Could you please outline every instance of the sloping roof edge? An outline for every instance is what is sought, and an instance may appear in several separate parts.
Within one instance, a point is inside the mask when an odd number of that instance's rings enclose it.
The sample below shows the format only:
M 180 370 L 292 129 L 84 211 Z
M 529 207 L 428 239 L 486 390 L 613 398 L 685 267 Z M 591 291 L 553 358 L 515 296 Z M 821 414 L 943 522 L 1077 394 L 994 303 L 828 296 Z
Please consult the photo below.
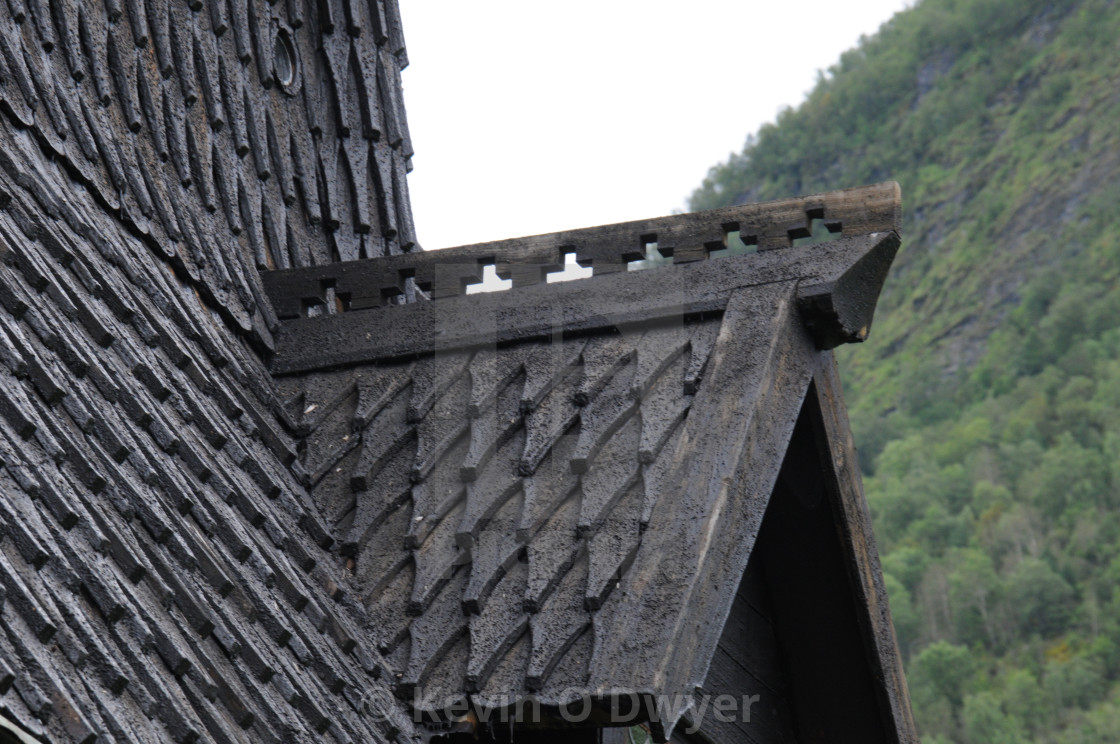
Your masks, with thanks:
M 913 714 L 901 656 L 892 622 L 879 554 L 873 531 L 870 510 L 864 493 L 857 452 L 848 420 L 835 358 L 832 354 L 820 354 L 809 393 L 815 397 L 822 416 L 824 440 L 817 445 L 822 456 L 828 456 L 830 466 L 825 471 L 835 478 L 836 499 L 841 511 L 842 544 L 847 554 L 849 576 L 852 578 L 859 606 L 867 610 L 861 621 L 871 655 L 872 671 L 876 678 L 881 705 L 889 717 L 897 741 L 917 743 L 919 739 Z
M 541 282 L 554 262 L 535 265 L 580 236 L 538 236 L 520 264 L 515 246 L 479 247 L 265 275 L 272 299 L 286 307 L 273 368 L 302 410 L 317 412 L 345 393 L 355 398 L 331 425 L 313 435 L 324 454 L 332 437 L 344 437 L 359 464 L 367 462 L 364 426 L 384 405 L 385 418 L 400 417 L 397 437 L 421 436 L 411 474 L 413 493 L 402 497 L 413 522 L 428 526 L 399 536 L 378 533 L 370 554 L 397 556 L 391 565 L 416 566 L 416 582 L 436 580 L 436 588 L 401 583 L 396 635 L 413 639 L 397 661 L 402 695 L 425 684 L 447 650 L 475 657 L 463 634 L 476 632 L 478 607 L 468 609 L 463 591 L 441 588 L 458 569 L 477 560 L 469 551 L 494 528 L 466 519 L 460 527 L 456 503 L 470 511 L 477 485 L 458 501 L 461 453 L 450 443 L 481 425 L 465 402 L 509 384 L 472 367 L 472 354 L 509 353 L 516 367 L 516 347 L 617 337 L 672 318 L 713 320 L 719 333 L 701 384 L 685 394 L 697 393 L 671 452 L 668 479 L 652 492 L 662 505 L 644 510 L 641 539 L 617 586 L 588 605 L 580 589 L 565 613 L 588 613 L 581 648 L 563 652 L 588 659 L 587 687 L 574 693 L 606 699 L 618 693 L 682 701 L 676 708 L 659 705 L 661 736 L 672 730 L 707 671 L 737 584 L 747 564 L 798 417 L 827 348 L 865 338 L 878 294 L 897 248 L 897 184 L 847 191 L 839 201 L 858 214 L 859 193 L 874 200 L 880 219 L 847 222 L 876 228 L 819 244 L 799 245 L 800 227 L 775 229 L 785 244 L 744 256 L 706 260 L 710 245 L 692 258 L 673 244 L 674 266 L 633 273 L 623 271 L 629 243 L 654 237 L 622 225 L 589 229 L 583 238 L 605 241 L 589 261 L 600 276 L 558 285 Z M 566 706 L 568 693 L 546 679 L 551 667 L 505 672 L 509 692 L 501 706 L 531 699 L 546 707 Z M 510 292 L 464 297 L 461 290 L 488 260 L 516 279 Z M 785 226 L 790 208 L 808 222 L 829 216 L 829 201 L 807 197 L 782 203 L 778 217 L 755 204 L 749 214 Z M 449 667 L 439 681 L 480 708 L 492 708 L 484 673 L 462 675 Z M 532 635 L 549 631 L 545 607 L 523 606 L 514 580 L 508 614 Z M 406 278 L 432 291 L 435 301 L 402 305 L 383 302 L 394 292 L 403 293 Z M 686 216 L 687 241 L 696 241 L 700 225 L 727 238 L 731 224 L 703 214 Z M 355 510 L 372 514 L 362 499 L 383 510 L 372 489 L 377 468 L 348 484 L 358 494 Z M 385 377 L 412 391 L 383 396 L 373 409 L 362 408 L 370 384 Z M 330 297 L 346 297 L 337 314 L 300 317 L 307 307 Z M 425 482 L 438 469 L 447 471 L 438 487 L 450 489 L 437 507 L 425 494 L 439 489 Z M 501 426 L 514 432 L 532 405 L 523 392 L 521 410 Z M 428 567 L 428 538 L 437 531 L 442 547 Z M 875 666 L 894 680 L 893 661 L 886 657 Z M 533 538 L 510 534 L 496 538 L 530 546 Z M 570 473 L 583 474 L 590 460 L 574 458 Z M 359 534 L 349 540 L 359 555 L 367 549 Z M 672 234 L 673 218 L 663 218 L 659 228 Z M 909 707 L 891 713 L 892 720 L 906 720 Z M 399 398 L 398 413 L 390 412 L 387 399 Z M 576 354 L 585 366 L 579 342 L 564 357 Z M 469 371 L 464 388 L 448 392 Z M 436 446 L 449 463 L 435 463 Z M 451 282 L 437 292 L 440 273 Z M 533 476 L 522 460 L 520 476 Z M 425 424 L 429 410 L 440 414 Z
M 734 590 L 745 569 L 805 394 L 810 384 L 817 351 L 797 317 L 795 285 L 777 284 L 751 293 L 739 292 L 730 301 L 704 385 L 697 394 L 662 497 L 675 492 L 685 501 L 674 511 L 656 511 L 643 538 L 644 562 L 641 554 L 625 578 L 622 596 L 637 597 L 637 610 L 630 610 L 622 631 L 601 639 L 591 672 L 591 679 L 648 679 L 647 688 L 662 694 L 687 696 L 703 679 L 731 606 Z M 683 708 L 664 723 L 671 729 Z

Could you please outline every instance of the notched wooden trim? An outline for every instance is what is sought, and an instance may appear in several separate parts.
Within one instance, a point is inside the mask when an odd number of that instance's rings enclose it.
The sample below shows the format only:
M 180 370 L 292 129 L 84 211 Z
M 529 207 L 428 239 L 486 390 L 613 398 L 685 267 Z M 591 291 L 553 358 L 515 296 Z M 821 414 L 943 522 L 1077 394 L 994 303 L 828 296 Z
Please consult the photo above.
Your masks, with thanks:
M 326 302 L 328 288 L 347 311 L 381 308 L 416 285 L 437 300 L 461 296 L 469 285 L 481 283 L 484 266 L 493 265 L 499 277 L 512 280 L 514 289 L 545 283 L 548 274 L 563 271 L 566 256 L 571 253 L 582 267 L 590 267 L 596 276 L 624 272 L 629 262 L 645 259 L 647 246 L 655 245 L 657 253 L 678 265 L 707 260 L 712 252 L 726 248 L 733 234 L 760 253 L 798 247 L 797 240 L 811 236 L 818 221 L 820 235 L 835 239 L 900 230 L 901 198 L 898 183 L 885 183 L 795 198 L 458 247 L 319 266 L 263 272 L 264 285 L 278 317 L 285 320 L 305 316 L 307 306 Z
M 681 265 L 671 270 L 629 272 L 555 284 L 541 284 L 513 291 L 453 297 L 434 302 L 409 303 L 368 312 L 354 312 L 282 321 L 276 335 L 276 353 L 270 362 L 273 374 L 289 374 L 363 363 L 375 363 L 418 357 L 445 350 L 506 344 L 558 335 L 572 335 L 722 312 L 733 292 L 793 281 L 801 318 L 820 349 L 860 336 L 858 330 L 868 327 L 883 278 L 899 242 L 894 231 L 862 235 L 813 245 Z

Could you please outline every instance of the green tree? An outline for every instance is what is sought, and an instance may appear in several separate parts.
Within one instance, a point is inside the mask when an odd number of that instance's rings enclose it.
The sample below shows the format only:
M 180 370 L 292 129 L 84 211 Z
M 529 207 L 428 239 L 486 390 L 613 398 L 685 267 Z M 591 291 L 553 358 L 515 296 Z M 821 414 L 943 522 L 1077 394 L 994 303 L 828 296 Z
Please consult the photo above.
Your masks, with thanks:
M 1027 740 L 1022 727 L 1018 720 L 1003 711 L 998 698 L 993 691 L 984 691 L 965 697 L 962 716 L 965 741 L 969 744 L 1026 744 Z
M 972 653 L 965 647 L 941 641 L 925 648 L 916 658 L 913 665 L 913 684 L 920 686 L 927 686 L 936 693 L 944 697 L 957 709 L 963 702 L 965 683 L 975 673 L 975 662 Z
M 1014 669 L 1008 673 L 1003 681 L 1002 707 L 1009 715 L 1022 724 L 1029 733 L 1036 734 L 1045 729 L 1055 707 L 1051 705 L 1034 675 L 1027 669 Z
M 1002 587 L 989 555 L 977 549 L 963 549 L 954 552 L 949 559 L 953 569 L 949 576 L 949 587 L 957 638 L 967 644 L 981 642 L 993 646 L 998 642 L 997 631 L 999 620 L 995 614 Z
M 1044 561 L 1036 558 L 1024 558 L 1006 578 L 1006 597 L 1009 619 L 1016 624 L 1022 633 L 1038 633 L 1044 636 L 1054 635 L 1064 629 L 1070 616 L 1074 589 Z
M 1054 660 L 1047 663 L 1045 668 L 1043 686 L 1045 693 L 1053 702 L 1056 707 L 1071 707 L 1088 708 L 1090 704 L 1102 697 L 1107 691 L 1099 665 L 1093 661 L 1082 656 L 1075 656 L 1068 660 Z

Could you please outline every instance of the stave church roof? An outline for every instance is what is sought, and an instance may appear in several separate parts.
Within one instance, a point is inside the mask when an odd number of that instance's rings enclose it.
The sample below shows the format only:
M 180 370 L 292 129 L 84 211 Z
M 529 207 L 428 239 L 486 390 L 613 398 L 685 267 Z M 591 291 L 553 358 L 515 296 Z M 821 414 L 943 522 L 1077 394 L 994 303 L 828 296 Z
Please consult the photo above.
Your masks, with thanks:
M 790 200 L 321 268 L 270 272 L 264 282 L 282 319 L 272 366 L 294 428 L 303 434 L 301 458 L 314 498 L 348 558 L 403 700 L 433 721 L 455 699 L 485 710 L 510 709 L 529 699 L 556 710 L 588 695 L 606 701 L 619 691 L 686 701 L 661 724 L 669 731 L 705 678 L 806 399 L 830 379 L 831 347 L 867 336 L 876 297 L 898 246 L 898 186 L 882 185 Z M 489 266 L 512 285 L 507 291 L 467 295 Z M 591 278 L 548 284 L 569 256 L 595 273 Z M 428 302 L 394 304 L 410 285 L 431 295 Z M 722 256 L 730 239 L 743 245 L 744 255 Z M 329 292 L 341 311 L 322 315 Z M 639 271 L 654 257 L 671 263 Z
M 660 741 L 694 713 L 694 696 L 708 686 L 743 578 L 781 515 L 792 467 L 824 472 L 835 524 L 840 556 L 827 576 L 854 607 L 844 664 L 860 666 L 861 694 L 889 740 L 916 740 L 830 349 L 865 338 L 899 240 L 899 192 L 893 184 L 423 253 L 416 244 L 406 179 L 412 153 L 399 82 L 406 55 L 396 0 L 94 0 L 0 0 L 0 741 L 419 742 L 447 732 L 446 702 L 464 703 L 477 716 L 535 700 L 549 715 L 581 695 L 594 698 L 598 726 L 613 695 L 632 691 L 651 704 L 644 718 Z M 469 294 L 491 269 L 510 291 Z M 572 262 L 592 272 L 589 278 L 552 283 Z M 788 626 L 810 637 L 812 613 L 800 612 Z M 833 596 L 808 578 L 808 595 Z

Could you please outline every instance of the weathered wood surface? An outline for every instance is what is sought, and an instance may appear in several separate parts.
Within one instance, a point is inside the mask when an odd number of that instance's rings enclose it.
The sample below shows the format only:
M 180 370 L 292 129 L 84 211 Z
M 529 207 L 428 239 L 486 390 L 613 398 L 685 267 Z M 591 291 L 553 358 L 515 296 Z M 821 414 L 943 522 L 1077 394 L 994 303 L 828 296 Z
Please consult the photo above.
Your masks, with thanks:
M 759 560 L 752 555 L 741 581 L 703 685 L 695 695 L 696 703 L 673 732 L 675 737 L 689 738 L 681 729 L 692 731 L 692 741 L 718 744 L 725 742 L 750 742 L 756 744 L 796 741 L 791 696 L 791 687 L 785 662 L 780 653 L 769 594 L 771 590 Z M 720 715 L 713 708 L 719 695 L 730 695 L 736 703 L 735 708 Z
M 712 251 L 727 248 L 729 235 L 737 232 L 745 244 L 757 246 L 759 253 L 791 247 L 798 238 L 808 237 L 817 220 L 830 235 L 844 238 L 880 232 L 899 232 L 902 206 L 898 184 L 890 182 L 804 197 L 610 225 L 390 257 L 375 261 L 346 262 L 329 266 L 266 272 L 263 281 L 279 318 L 306 316 L 307 308 L 324 302 L 327 287 L 344 300 L 350 311 L 380 307 L 406 292 L 409 281 L 439 299 L 461 295 L 467 286 L 481 282 L 484 265 L 494 265 L 499 277 L 512 280 L 515 289 L 545 282 L 547 274 L 564 270 L 565 254 L 574 253 L 578 263 L 600 275 L 626 271 L 628 262 L 646 259 L 645 246 L 656 243 L 657 251 L 677 264 L 707 259 Z
M 412 150 L 400 89 L 400 70 L 407 64 L 395 0 L 206 0 L 38 0 L 0 3 L 0 108 L 8 120 L 25 131 L 134 233 L 171 264 L 225 319 L 264 348 L 274 321 L 257 270 L 296 267 L 393 254 L 412 249 L 415 241 L 406 181 Z M 294 77 L 284 84 L 273 64 L 278 44 L 294 55 Z M 37 188 L 50 197 L 52 214 L 68 209 L 49 184 L 35 176 Z
M 302 460 L 316 499 L 354 560 L 366 604 L 402 693 L 426 716 L 439 717 L 438 703 L 457 696 L 485 711 L 531 697 L 553 711 L 589 692 L 604 705 L 617 690 L 670 697 L 652 723 L 658 736 L 668 736 L 717 657 L 731 670 L 735 644 L 718 645 L 823 347 L 865 336 L 874 302 L 899 242 L 897 232 L 887 230 L 776 250 L 557 284 L 530 284 L 505 292 L 471 296 L 439 295 L 436 300 L 284 321 L 273 366 L 297 427 L 310 432 Z M 781 739 L 793 715 L 778 704 L 752 735 Z M 773 663 L 743 670 L 772 689 L 781 688 Z M 403 446 L 386 447 L 385 426 Z
M 839 400 L 839 387 L 832 355 L 820 354 L 813 383 L 802 410 L 740 587 L 700 694 L 713 695 L 747 685 L 760 697 L 748 726 L 702 716 L 703 725 L 691 741 L 771 741 L 832 742 L 917 741 L 872 537 L 866 528 L 868 517 L 860 483 L 844 470 L 855 454 Z M 686 714 L 683 725 L 699 717 L 704 701 L 698 698 L 696 708 Z M 767 715 L 785 709 L 784 719 Z M 678 730 L 672 736 L 691 740 Z M 768 642 L 759 637 L 770 631 Z
M 741 523 L 710 503 L 703 474 L 671 470 L 695 453 L 709 452 L 704 468 L 731 476 L 740 465 L 763 473 L 762 459 L 772 459 L 775 474 L 784 448 L 780 409 L 789 408 L 790 427 L 809 377 L 799 360 L 816 352 L 797 319 L 795 285 L 786 283 L 741 290 L 729 319 L 621 330 L 621 335 L 525 342 L 486 351 L 452 350 L 432 358 L 452 376 L 412 373 L 412 386 L 395 397 L 433 402 L 417 408 L 416 435 L 433 414 L 443 421 L 435 430 L 455 432 L 460 420 L 471 425 L 429 472 L 412 464 L 428 459 L 426 444 L 408 444 L 400 460 L 378 457 L 381 467 L 368 470 L 365 437 L 376 446 L 376 433 L 363 428 L 357 452 L 305 465 L 306 471 L 326 474 L 314 490 L 335 525 L 359 525 L 354 515 L 379 513 L 362 505 L 383 484 L 408 482 L 407 472 L 421 475 L 391 516 L 360 520 L 361 529 L 350 538 L 372 612 L 386 619 L 382 645 L 394 658 L 403 639 L 392 613 L 408 622 L 410 643 L 401 650 L 401 673 L 408 689 L 443 697 L 492 687 L 495 674 L 510 680 L 505 698 L 533 693 L 547 704 L 560 705 L 572 680 L 644 690 L 663 689 L 631 668 L 600 669 L 609 639 L 634 627 L 638 589 L 624 589 L 633 570 L 648 571 L 666 557 L 667 534 L 678 521 L 709 518 L 729 529 Z M 296 398 L 294 405 L 309 411 L 338 398 L 337 385 L 377 386 L 378 378 L 397 379 L 402 363 L 326 373 L 320 380 L 338 380 L 313 397 Z M 671 414 L 643 458 L 643 421 L 659 421 L 661 406 L 669 410 L 696 391 L 707 399 L 705 416 Z M 343 406 L 318 426 L 317 438 L 353 439 L 354 413 Z M 698 560 L 732 566 L 735 561 L 715 557 L 736 545 L 745 550 L 737 535 L 720 530 L 717 543 Z M 706 667 L 713 649 L 693 648 L 675 661 L 682 667 Z M 691 603 L 699 618 L 720 617 L 708 604 L 719 599 L 696 595 Z M 360 485 L 373 493 L 352 492 L 351 461 L 363 469 Z M 313 391 L 300 376 L 282 378 L 283 389 Z M 739 568 L 705 567 L 703 575 L 728 570 L 727 584 L 737 585 Z M 725 510 L 764 509 L 765 497 L 749 505 L 727 505 Z M 740 463 L 736 447 L 756 450 L 749 462 Z M 413 565 L 402 584 L 387 575 Z M 366 409 L 361 420 L 376 422 L 381 414 Z M 530 435 L 541 414 L 550 425 Z M 456 670 L 456 648 L 470 654 Z M 709 633 L 713 647 L 719 635 L 718 618 Z M 477 410 L 477 401 L 493 401 L 494 410 Z M 565 670 L 570 663 L 584 668 L 573 677 Z M 627 665 L 625 655 L 609 657 L 612 664 Z M 525 573 L 515 557 L 524 546 Z M 723 328 L 713 345 L 712 324 Z M 719 362 L 693 358 L 710 352 Z M 699 542 L 678 534 L 683 546 Z M 406 620 L 408 610 L 427 620 Z M 764 473 L 756 482 L 766 492 Z M 669 653 L 665 644 L 651 654 Z M 688 685 L 671 688 L 690 694 Z
M 0 113 L 0 351 L 0 708 L 46 742 L 249 742 L 394 741 L 394 730 L 411 731 L 407 715 L 392 705 L 385 720 L 362 711 L 362 699 L 391 700 L 379 657 L 345 572 L 326 549 L 331 540 L 298 476 L 297 442 L 274 416 L 275 394 L 263 363 L 142 238 L 131 233 L 93 194 Z
M 821 418 L 817 445 L 822 458 L 829 458 L 821 467 L 832 480 L 828 483 L 837 515 L 846 565 L 860 616 L 861 628 L 871 661 L 881 708 L 887 714 L 888 740 L 917 743 L 919 739 L 913 715 L 900 654 L 893 626 L 869 509 L 864 494 L 856 449 L 848 422 L 835 360 L 831 354 L 822 354 L 816 371 L 812 390 Z
M 459 695 L 484 708 L 533 697 L 554 708 L 587 691 L 607 701 L 613 689 L 677 696 L 681 707 L 662 711 L 658 735 L 667 735 L 699 685 L 737 684 L 724 672 L 738 670 L 778 697 L 759 709 L 750 735 L 759 741 L 781 738 L 793 715 L 793 688 L 785 687 L 758 635 L 752 660 L 737 659 L 744 646 L 726 634 L 746 620 L 730 613 L 820 354 L 798 308 L 798 281 L 738 284 L 733 271 L 715 275 L 717 261 L 678 267 L 661 277 L 701 272 L 697 284 L 729 295 L 723 311 L 686 322 L 677 303 L 675 317 L 657 323 L 608 325 L 605 319 L 639 318 L 642 306 L 654 317 L 682 292 L 656 294 L 655 271 L 524 289 L 550 296 L 557 329 L 573 326 L 580 316 L 555 311 L 568 306 L 601 318 L 582 335 L 515 336 L 509 344 L 447 348 L 415 361 L 383 359 L 376 365 L 279 377 L 280 389 L 293 392 L 293 414 L 300 426 L 314 426 L 311 439 L 325 443 L 305 452 L 305 471 L 319 474 L 312 490 L 329 520 L 343 535 L 365 589 L 364 599 L 383 630 L 379 641 L 400 674 L 403 694 L 423 692 L 421 710 L 437 716 L 436 702 Z M 814 248 L 846 255 L 852 244 L 889 244 L 894 236 L 856 238 Z M 478 312 L 469 319 L 492 334 L 508 316 Z M 395 439 L 405 444 L 388 453 L 378 429 L 391 419 Z M 395 389 L 372 405 L 345 390 Z M 597 281 L 611 281 L 618 296 L 604 300 L 590 289 Z M 503 295 L 463 298 L 490 309 Z M 451 298 L 415 308 L 455 308 Z M 769 625 L 751 608 L 754 633 Z M 305 425 L 295 411 L 314 411 Z
M 772 605 L 777 648 L 787 670 L 796 742 L 826 744 L 846 742 L 865 744 L 892 741 L 885 725 L 889 712 L 881 705 L 872 649 L 865 644 L 859 617 L 865 613 L 847 572 L 838 511 L 826 480 L 830 477 L 827 462 L 818 446 L 820 412 L 812 395 L 805 401 L 750 560 L 758 561 L 767 578 Z
M 614 631 L 598 634 L 589 678 L 601 684 L 626 682 L 636 688 L 686 694 L 703 681 L 753 545 L 818 353 L 797 318 L 795 282 L 787 282 L 736 293 L 728 308 L 705 383 L 700 388 L 675 451 L 670 472 L 633 565 L 599 614 Z M 673 711 L 659 724 L 670 730 L 683 709 Z
M 219 0 L 212 2 L 9 0 L 0 10 L 0 299 L 6 321 L 0 335 L 0 490 L 12 496 L 0 502 L 0 693 L 6 710 L 56 740 L 320 740 L 389 740 L 412 727 L 390 703 L 389 718 L 370 716 L 366 701 L 385 703 L 386 684 L 471 697 L 481 709 L 533 691 L 553 706 L 583 686 L 688 693 L 707 668 L 805 386 L 814 348 L 861 338 L 898 237 L 898 193 L 893 185 L 456 249 L 435 258 L 402 254 L 413 242 L 405 176 L 411 152 L 398 75 L 406 60 L 396 2 Z M 861 571 L 885 685 L 902 685 L 871 549 L 860 548 L 851 564 Z M 277 402 L 265 371 L 241 340 L 269 351 L 278 325 L 271 302 L 286 316 L 284 338 L 313 346 L 296 362 L 284 346 L 276 369 L 290 372 L 348 364 L 363 366 L 280 381 L 291 405 Z M 513 281 L 517 299 L 459 297 L 488 262 Z M 539 287 L 568 253 L 599 276 L 566 288 Z M 744 259 L 704 260 L 737 232 L 760 252 Z M 673 268 L 622 276 L 652 242 Z M 276 43 L 290 44 L 298 65 L 291 84 L 272 67 Z M 436 298 L 422 309 L 380 307 L 420 285 Z M 377 311 L 334 318 L 296 318 L 315 305 Z M 354 585 L 324 549 L 338 541 L 360 580 Z M 888 695 L 899 731 L 908 723 L 903 688 Z M 797 247 L 816 222 L 839 241 Z M 400 331 L 436 339 L 418 344 L 395 334 Z M 485 347 L 509 364 L 490 364 Z
M 273 373 L 286 374 L 339 365 L 409 358 L 459 348 L 473 348 L 562 334 L 588 333 L 633 324 L 679 323 L 681 317 L 723 310 L 731 294 L 742 288 L 763 287 L 778 281 L 798 284 L 798 306 L 802 319 L 822 347 L 843 340 L 861 340 L 867 332 L 878 293 L 899 243 L 896 232 L 882 232 L 782 250 L 553 284 L 381 308 L 374 312 L 357 312 L 283 321 L 277 336 L 277 352 L 271 361 Z M 838 295 L 830 308 L 823 307 L 821 297 Z M 835 307 L 851 308 L 851 315 L 836 315 Z
M 291 395 L 292 423 L 309 434 L 301 465 L 313 478 L 313 493 L 355 565 L 382 649 L 399 662 L 400 685 L 437 701 L 474 692 L 477 705 L 520 698 L 534 689 L 542 700 L 558 704 L 567 688 L 585 685 L 596 611 L 612 594 L 636 555 L 658 480 L 707 363 L 720 321 L 719 315 L 673 326 L 634 327 L 588 339 L 531 340 L 509 346 L 445 352 L 425 359 L 279 379 L 280 390 Z M 665 432 L 642 439 L 646 419 Z M 376 400 L 361 390 L 393 389 Z M 383 430 L 392 430 L 396 448 L 387 448 Z

